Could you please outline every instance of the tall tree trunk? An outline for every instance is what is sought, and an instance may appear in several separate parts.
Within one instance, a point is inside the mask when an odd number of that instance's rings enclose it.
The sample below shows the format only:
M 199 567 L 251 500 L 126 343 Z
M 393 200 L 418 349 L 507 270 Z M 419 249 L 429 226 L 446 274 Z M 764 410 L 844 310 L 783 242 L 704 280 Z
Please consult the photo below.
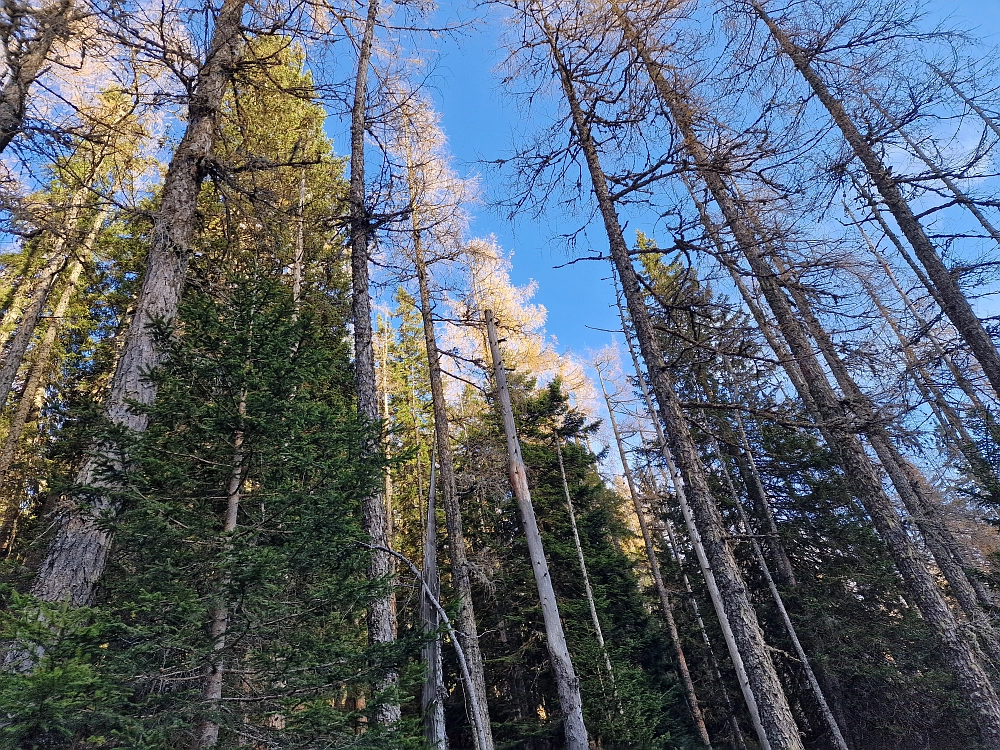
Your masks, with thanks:
M 588 736 L 584 721 L 579 679 L 575 673 L 563 630 L 540 533 L 537 526 L 525 469 L 515 426 L 512 407 L 492 311 L 486 310 L 484 314 L 496 383 L 497 395 L 502 414 L 509 457 L 509 476 L 518 504 L 540 601 L 546 633 L 546 643 L 564 719 L 564 730 L 567 750 L 589 750 Z
M 767 27 L 780 47 L 806 81 L 810 88 L 826 109 L 858 159 L 863 165 L 887 207 L 926 271 L 930 282 L 936 291 L 944 312 L 966 342 L 982 368 L 995 393 L 1000 397 L 1000 353 L 960 288 L 956 278 L 945 265 L 923 227 L 905 199 L 890 171 L 858 129 L 842 104 L 834 95 L 812 65 L 807 51 L 795 44 L 791 38 L 768 14 L 760 2 L 750 0 L 750 4 Z
M 16 410 L 11 420 L 0 454 L 0 484 L 11 490 L 6 480 L 17 446 L 49 367 L 56 339 L 77 288 L 83 269 L 82 259 L 89 255 L 104 222 L 110 212 L 110 208 L 104 208 L 95 219 L 91 228 L 80 249 L 79 257 L 72 262 L 61 294 L 41 340 L 34 349 L 32 369 L 24 388 Z M 6 505 L 0 513 L 0 549 L 9 549 L 11 541 L 10 535 L 20 510 L 16 497 L 8 496 Z
M 722 519 L 711 496 L 706 475 L 687 425 L 679 400 L 673 389 L 629 253 L 588 120 L 578 99 L 571 73 L 562 58 L 553 30 L 544 27 L 554 66 L 570 110 L 576 138 L 586 160 L 593 188 L 608 237 L 612 259 L 618 274 L 643 357 L 648 366 L 654 392 L 682 474 L 700 537 L 710 565 L 706 562 L 703 571 L 713 572 L 719 588 L 719 600 L 715 602 L 720 621 L 728 618 L 737 646 L 733 659 L 740 658 L 745 666 L 756 705 L 750 712 L 759 719 L 760 742 L 773 750 L 801 750 L 802 742 L 786 697 L 777 675 L 738 566 L 728 545 Z
M 29 91 L 43 70 L 53 46 L 58 39 L 66 36 L 75 14 L 72 0 L 58 0 L 35 11 L 27 9 L 27 4 L 18 6 L 14 3 L 5 3 L 6 10 L 17 7 L 21 8 L 21 17 L 16 19 L 9 12 L 8 20 L 17 32 L 17 27 L 23 25 L 27 16 L 33 16 L 36 32 L 33 36 L 29 33 L 25 36 L 19 55 L 7 55 L 8 69 L 6 79 L 0 91 L 0 153 L 2 153 L 23 127 Z
M 222 653 L 226 645 L 226 636 L 229 626 L 229 605 L 226 599 L 228 595 L 229 575 L 222 575 L 218 592 L 219 600 L 212 609 L 210 629 L 213 653 L 204 671 L 201 700 L 212 711 L 218 710 L 222 696 L 225 670 L 225 661 Z M 222 529 L 223 549 L 228 553 L 231 547 L 231 539 L 237 529 L 240 503 L 242 497 L 247 465 L 244 443 L 244 428 L 242 424 L 246 414 L 246 392 L 243 391 L 238 407 L 240 424 L 234 435 L 232 464 L 226 494 L 226 510 Z M 212 747 L 218 743 L 220 727 L 216 720 L 207 718 L 199 721 L 195 729 L 195 735 L 192 745 L 193 750 Z
M 197 201 L 217 134 L 223 98 L 235 71 L 242 37 L 241 20 L 246 0 L 223 0 L 207 54 L 195 80 L 188 108 L 187 127 L 172 159 L 163 184 L 160 207 L 154 221 L 144 280 L 112 381 L 105 412 L 111 423 L 139 432 L 146 428 L 146 414 L 132 409 L 130 404 L 150 405 L 155 397 L 155 386 L 144 376 L 160 362 L 161 356 L 153 341 L 150 323 L 158 319 L 170 320 L 176 315 L 197 223 Z M 104 567 L 112 536 L 98 518 L 116 510 L 109 496 L 100 494 L 81 505 L 69 503 L 56 520 L 56 530 L 31 590 L 39 599 L 78 606 L 89 603 Z M 76 478 L 77 486 L 101 486 L 99 467 L 104 458 L 95 457 L 88 459 Z
M 938 640 L 945 658 L 965 695 L 970 708 L 977 713 L 981 732 L 989 747 L 1000 747 L 1000 702 L 984 668 L 984 655 L 955 617 L 891 501 L 883 490 L 880 479 L 859 441 L 846 424 L 840 402 L 827 380 L 797 316 L 793 313 L 773 271 L 760 252 L 755 233 L 749 229 L 720 173 L 718 164 L 714 163 L 697 137 L 690 103 L 680 87 L 671 87 L 661 69 L 632 31 L 638 53 L 656 88 L 663 105 L 681 134 L 686 149 L 720 208 L 739 247 L 749 264 L 797 363 L 827 443 L 837 454 L 856 497 L 863 503 L 878 532 L 885 542 L 910 593 Z
M 440 618 L 435 604 L 440 596 L 440 580 L 437 562 L 436 472 L 435 465 L 435 445 L 431 450 L 426 522 L 423 549 L 423 564 L 421 575 L 424 585 L 420 608 L 421 624 L 426 634 L 434 634 L 433 639 L 428 641 L 422 649 L 422 658 L 426 671 L 421 698 L 421 705 L 427 743 L 432 750 L 447 750 L 448 742 L 445 724 L 443 700 L 448 696 L 444 685 L 440 637 L 437 632 L 440 626 Z
M 483 659 L 479 643 L 478 628 L 474 608 L 467 548 L 465 540 L 461 507 L 458 497 L 447 407 L 433 316 L 434 307 L 427 266 L 423 254 L 423 247 L 419 232 L 414 232 L 414 258 L 419 288 L 420 305 L 431 390 L 435 432 L 440 467 L 452 582 L 458 598 L 457 622 L 471 678 L 468 690 L 475 693 L 482 733 L 476 737 L 486 743 L 476 750 L 493 750 L 494 746 L 487 696 Z
M 372 231 L 371 219 L 366 204 L 365 163 L 365 134 L 367 126 L 367 85 L 379 5 L 377 0 L 369 0 L 357 65 L 351 123 L 350 185 L 349 191 L 351 263 L 352 275 L 352 315 L 354 327 L 355 373 L 359 414 L 373 426 L 378 424 L 380 415 L 374 356 L 368 262 Z M 369 579 L 387 585 L 387 592 L 371 602 L 367 615 L 368 639 L 374 645 L 389 643 L 395 639 L 395 595 L 389 581 L 393 571 L 392 556 L 383 550 L 390 548 L 387 510 L 383 494 L 377 491 L 363 500 L 363 523 L 372 545 L 368 574 Z M 375 709 L 376 719 L 383 724 L 393 724 L 401 718 L 401 709 L 393 698 L 378 703 Z M 375 686 L 378 693 L 394 691 L 398 681 L 396 669 L 390 669 Z M 368 449 L 373 453 L 378 449 L 374 442 Z
M 75 236 L 77 220 L 79 215 L 82 192 L 77 192 L 72 195 L 66 209 L 63 226 L 55 240 L 47 262 L 34 284 L 32 292 L 15 331 L 3 353 L 0 368 L 0 410 L 5 406 L 16 377 L 45 308 L 48 303 L 49 297 L 59 275 L 70 262 L 70 256 L 65 252 L 66 244 Z
M 693 683 L 676 624 L 668 592 L 664 583 L 654 543 L 635 483 L 632 472 L 616 421 L 613 405 L 607 392 L 599 367 L 597 371 L 608 412 L 609 419 L 623 469 L 629 494 L 640 529 L 651 574 L 674 649 L 678 672 L 686 694 L 689 709 L 701 740 L 710 749 L 711 742 Z
M 574 544 L 577 555 L 589 610 L 599 648 L 602 654 L 612 690 L 612 695 L 617 706 L 619 714 L 624 712 L 619 698 L 615 676 L 597 610 L 578 530 L 575 511 L 571 497 L 561 449 L 561 437 L 556 429 L 554 436 L 561 479 L 569 515 Z

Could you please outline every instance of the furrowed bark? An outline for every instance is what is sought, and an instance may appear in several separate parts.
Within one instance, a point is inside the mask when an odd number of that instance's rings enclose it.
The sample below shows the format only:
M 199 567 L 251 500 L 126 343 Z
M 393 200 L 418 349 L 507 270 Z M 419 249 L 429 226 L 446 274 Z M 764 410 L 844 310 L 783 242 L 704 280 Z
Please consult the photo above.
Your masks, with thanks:
M 149 406 L 155 398 L 155 386 L 143 376 L 160 362 L 160 354 L 154 344 L 150 323 L 158 319 L 171 320 L 176 316 L 197 224 L 197 201 L 215 141 L 222 102 L 236 67 L 239 47 L 242 41 L 241 20 L 246 0 L 223 0 L 206 58 L 198 73 L 188 107 L 187 127 L 172 159 L 163 184 L 160 207 L 154 221 L 144 280 L 112 381 L 104 413 L 112 423 L 140 433 L 146 426 L 146 414 L 131 408 L 130 401 Z M 113 515 L 117 509 L 101 488 L 100 455 L 88 459 L 75 479 L 78 486 L 93 487 L 97 491 L 85 502 L 68 502 L 56 518 L 56 530 L 30 592 L 41 600 L 78 606 L 89 603 L 104 568 L 112 534 L 97 522 L 102 515 Z
M 654 543 L 639 496 L 625 449 L 617 425 L 611 400 L 607 392 L 599 367 L 597 371 L 602 391 L 608 411 L 609 419 L 623 469 L 626 483 L 643 539 L 647 560 L 674 649 L 678 672 L 687 697 L 688 707 L 701 740 L 710 749 L 711 742 L 693 683 L 676 624 L 668 592 L 664 583 Z
M 475 693 L 482 732 L 476 734 L 477 742 L 485 743 L 476 750 L 493 750 L 494 746 L 486 689 L 483 659 L 479 642 L 461 508 L 458 497 L 447 407 L 433 316 L 434 304 L 431 294 L 429 276 L 419 232 L 414 231 L 414 259 L 419 289 L 420 305 L 431 390 L 435 432 L 439 463 L 452 579 L 459 605 L 457 620 L 459 634 L 467 661 L 471 681 L 467 689 Z
M 372 238 L 371 218 L 366 205 L 365 162 L 365 147 L 367 88 L 378 10 L 378 0 L 369 0 L 357 65 L 351 123 L 350 183 L 349 189 L 351 262 L 352 276 L 352 313 L 354 328 L 355 375 L 359 414 L 372 425 L 377 425 L 380 417 L 374 354 L 369 281 L 369 248 Z M 390 548 L 387 510 L 383 493 L 374 493 L 363 500 L 363 525 L 372 543 L 371 556 L 367 574 L 370 580 L 388 582 L 393 572 L 392 557 L 383 550 Z M 395 641 L 395 598 L 392 587 L 387 585 L 387 592 L 371 602 L 367 615 L 368 639 L 373 646 Z M 392 698 L 375 706 L 376 721 L 388 725 L 397 722 L 401 716 L 400 706 Z M 398 675 L 395 669 L 390 669 L 375 685 L 377 693 L 392 692 L 398 683 Z M 369 449 L 374 453 L 378 448 L 374 444 Z
M 989 334 L 973 310 L 955 278 L 946 266 L 894 180 L 889 169 L 861 133 L 841 103 L 834 95 L 812 65 L 807 52 L 795 44 L 791 38 L 768 14 L 759 2 L 751 0 L 750 4 L 767 27 L 780 47 L 803 77 L 815 95 L 824 106 L 858 159 L 864 166 L 872 182 L 927 273 L 928 278 L 937 293 L 942 309 L 966 343 L 982 368 L 995 393 L 1000 397 L 1000 354 Z
M 599 154 L 570 75 L 550 30 L 546 30 L 554 65 L 572 116 L 576 138 L 586 160 L 593 188 L 608 237 L 612 259 L 618 274 L 643 358 L 647 364 L 660 413 L 681 473 L 707 559 L 703 569 L 704 574 L 714 573 L 719 595 L 715 603 L 720 622 L 728 618 L 737 645 L 731 652 L 734 661 L 742 659 L 756 705 L 751 707 L 751 714 L 759 719 L 759 741 L 773 750 L 802 749 L 802 742 L 783 689 L 770 656 L 739 568 L 726 540 L 725 527 L 710 492 L 707 478 L 677 396 L 673 389 L 652 324 L 600 161 Z
M 537 526 L 524 464 L 517 435 L 503 361 L 501 356 L 493 314 L 488 309 L 484 313 L 497 390 L 497 396 L 503 420 L 509 459 L 509 478 L 517 500 L 539 596 L 546 633 L 546 642 L 564 720 L 564 731 L 567 750 L 589 750 L 588 734 L 584 722 L 579 679 L 575 673 L 562 625 L 540 534 Z

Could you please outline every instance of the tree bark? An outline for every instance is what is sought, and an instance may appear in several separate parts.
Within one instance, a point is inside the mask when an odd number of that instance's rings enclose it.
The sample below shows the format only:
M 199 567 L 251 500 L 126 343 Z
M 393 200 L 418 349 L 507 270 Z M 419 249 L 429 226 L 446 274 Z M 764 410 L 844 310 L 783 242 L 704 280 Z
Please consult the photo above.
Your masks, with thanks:
M 365 134 L 367 126 L 367 85 L 379 5 L 377 0 L 369 0 L 357 64 L 351 122 L 350 182 L 349 189 L 351 263 L 352 275 L 352 315 L 354 326 L 355 377 L 359 414 L 373 426 L 379 423 L 379 404 L 374 355 L 369 282 L 369 248 L 372 238 L 371 218 L 366 205 L 365 160 Z M 383 493 L 375 492 L 363 500 L 363 525 L 372 543 L 371 558 L 367 573 L 370 580 L 387 584 L 393 573 L 392 557 L 383 550 L 390 548 L 387 512 Z M 368 639 L 374 645 L 389 643 L 395 639 L 395 598 L 392 587 L 388 585 L 388 591 L 371 602 L 367 615 Z M 380 702 L 375 708 L 376 720 L 387 725 L 397 722 L 401 716 L 400 706 L 392 699 Z M 391 668 L 375 685 L 377 693 L 393 692 L 398 682 L 398 672 Z M 373 454 L 378 448 L 374 443 L 368 448 Z
M 990 336 L 973 310 L 955 278 L 946 266 L 901 192 L 889 169 L 857 128 L 842 104 L 833 94 L 811 64 L 808 53 L 794 43 L 788 34 L 768 15 L 763 6 L 755 0 L 750 0 L 750 4 L 767 27 L 782 50 L 788 57 L 828 112 L 858 159 L 863 165 L 887 207 L 926 271 L 930 284 L 934 287 L 943 310 L 980 364 L 995 393 L 1000 397 L 1000 354 Z
M 440 626 L 440 618 L 435 604 L 440 596 L 440 581 L 437 560 L 436 476 L 434 446 L 431 453 L 425 533 L 423 547 L 423 564 L 421 576 L 425 585 L 420 607 L 420 618 L 425 634 L 434 634 L 433 639 L 428 641 L 422 649 L 422 658 L 426 671 L 421 697 L 421 705 L 427 743 L 432 750 L 447 750 L 448 742 L 445 724 L 443 701 L 448 695 L 444 685 L 440 637 L 437 633 Z
M 9 19 L 15 27 L 24 23 L 24 16 L 34 16 L 37 28 L 36 35 L 24 37 L 19 55 L 7 55 L 8 74 L 0 93 L 0 153 L 2 153 L 22 129 L 26 112 L 28 96 L 30 89 L 42 72 L 53 46 L 57 40 L 66 36 L 74 15 L 74 6 L 72 0 L 58 0 L 35 11 L 24 11 L 23 16 L 15 21 L 13 13 L 9 13 Z M 8 12 L 15 3 L 5 3 Z
M 246 0 L 223 0 L 206 58 L 198 73 L 188 107 L 187 127 L 170 163 L 161 194 L 161 204 L 154 221 L 145 277 L 112 381 L 105 414 L 112 423 L 139 432 L 145 429 L 147 415 L 130 407 L 132 400 L 146 407 L 155 399 L 155 387 L 144 375 L 160 362 L 160 354 L 154 344 L 150 323 L 156 320 L 171 320 L 176 315 L 197 223 L 197 201 L 215 141 L 223 99 L 236 67 L 239 47 L 242 40 L 241 19 Z M 96 496 L 81 504 L 67 503 L 56 518 L 56 530 L 31 590 L 39 599 L 77 606 L 89 603 L 104 567 L 112 535 L 98 523 L 99 516 L 116 511 L 111 500 L 99 490 L 102 480 L 98 471 L 102 458 L 91 457 L 77 475 L 76 485 L 99 488 Z
M 457 622 L 471 678 L 468 689 L 476 694 L 480 722 L 483 728 L 481 737 L 486 744 L 476 750 L 493 750 L 494 746 L 487 696 L 483 659 L 480 647 L 461 508 L 458 497 L 447 407 L 433 316 L 434 304 L 431 295 L 429 274 L 423 254 L 423 246 L 419 233 L 415 229 L 414 246 L 414 259 L 419 289 L 421 313 L 431 389 L 434 423 L 441 476 L 452 583 L 458 598 Z
M 501 356 L 492 311 L 486 310 L 484 314 L 497 389 L 497 396 L 503 420 L 509 458 L 509 477 L 518 504 L 540 601 L 546 633 L 546 643 L 564 719 L 564 731 L 567 750 L 589 750 L 588 736 L 584 721 L 579 679 L 575 673 L 563 630 L 540 533 L 537 526 L 524 464 L 516 431 L 504 365 Z
M 576 137 L 585 158 L 599 209 L 606 229 L 613 263 L 618 273 L 630 315 L 634 324 L 642 355 L 648 366 L 654 393 L 682 475 L 707 559 L 703 567 L 706 578 L 713 572 L 718 585 L 718 597 L 715 603 L 720 622 L 728 618 L 737 646 L 731 652 L 734 662 L 739 658 L 745 666 L 756 706 L 750 706 L 751 715 L 759 719 L 759 740 L 773 750 L 802 750 L 802 741 L 749 598 L 749 593 L 727 542 L 722 519 L 710 493 L 708 481 L 677 396 L 670 381 L 609 189 L 589 123 L 579 102 L 571 75 L 563 60 L 552 30 L 544 28 L 554 65 L 570 110 Z
M 55 241 L 48 260 L 34 284 L 32 292 L 15 331 L 4 352 L 0 366 L 0 410 L 5 406 L 16 377 L 45 308 L 48 303 L 49 297 L 59 275 L 70 263 L 70 257 L 65 251 L 66 244 L 75 234 L 82 193 L 78 192 L 72 195 L 66 209 L 63 226 Z

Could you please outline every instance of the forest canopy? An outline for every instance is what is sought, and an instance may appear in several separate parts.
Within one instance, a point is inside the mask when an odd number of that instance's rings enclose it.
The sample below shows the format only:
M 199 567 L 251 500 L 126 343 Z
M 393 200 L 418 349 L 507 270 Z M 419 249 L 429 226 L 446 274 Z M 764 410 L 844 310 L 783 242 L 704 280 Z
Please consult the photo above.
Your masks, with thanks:
M 466 749 L 1000 750 L 1000 273 L 1000 79 L 995 50 L 971 31 L 910 0 L 494 1 L 463 7 L 433 3 L 29 0 L 0 8 L 0 749 Z M 442 114 L 471 105 L 445 97 L 435 83 L 445 46 L 499 44 L 494 86 L 518 114 L 503 150 L 475 127 L 479 162 L 454 158 Z M 485 214 L 563 249 L 563 279 L 591 277 L 604 297 L 563 281 L 587 350 L 570 351 L 548 331 L 544 287 L 519 283 L 511 249 L 473 229 Z

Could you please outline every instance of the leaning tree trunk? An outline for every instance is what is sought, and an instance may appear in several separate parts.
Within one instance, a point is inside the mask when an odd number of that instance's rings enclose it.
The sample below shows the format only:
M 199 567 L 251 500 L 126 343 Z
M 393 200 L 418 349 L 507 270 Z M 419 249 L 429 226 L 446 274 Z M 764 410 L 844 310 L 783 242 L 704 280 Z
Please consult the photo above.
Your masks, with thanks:
M 608 411 L 609 419 L 623 469 L 627 487 L 640 529 L 651 574 L 674 649 L 678 672 L 686 694 L 689 709 L 701 740 L 708 748 L 712 746 L 702 711 L 697 696 L 680 638 L 668 592 L 664 583 L 652 535 L 637 490 L 630 465 L 618 427 L 612 403 L 606 389 L 600 369 L 596 369 Z
M 457 621 L 472 683 L 466 688 L 476 695 L 482 732 L 475 736 L 486 744 L 476 750 L 493 750 L 494 746 L 486 689 L 483 658 L 479 644 L 478 628 L 474 608 L 469 564 L 463 526 L 462 512 L 458 497 L 447 407 L 433 316 L 434 304 L 431 296 L 430 281 L 419 232 L 414 233 L 414 259 L 419 289 L 420 305 L 431 390 L 437 448 L 438 452 L 452 580 L 458 599 Z
M 584 586 L 585 595 L 599 648 L 601 652 L 612 689 L 612 694 L 618 710 L 619 714 L 624 713 L 618 692 L 614 672 L 604 637 L 603 630 L 598 614 L 576 520 L 576 515 L 569 488 L 563 457 L 559 432 L 555 429 L 554 436 L 561 479 L 570 520 L 572 535 Z
M 509 459 L 509 476 L 518 504 L 538 592 L 546 633 L 546 643 L 564 719 L 564 731 L 567 750 L 589 750 L 588 734 L 584 722 L 580 683 L 574 669 L 562 626 L 540 533 L 537 526 L 525 469 L 515 426 L 512 407 L 492 312 L 487 309 L 484 313 L 496 384 L 497 396 L 502 414 Z
M 73 0 L 59 0 L 36 11 L 26 11 L 23 15 L 34 15 L 37 32 L 33 38 L 25 38 L 21 53 L 18 57 L 9 60 L 7 78 L 0 92 L 0 152 L 1 154 L 23 128 L 29 90 L 43 71 L 53 46 L 57 40 L 67 35 L 74 16 Z M 17 24 L 23 24 L 24 17 L 15 21 L 11 17 L 7 20 Z M 12 4 L 5 4 L 7 9 L 12 8 Z
M 612 260 L 618 274 L 643 358 L 647 364 L 658 405 L 687 489 L 689 502 L 710 567 L 719 588 L 719 597 L 715 603 L 720 622 L 728 618 L 737 646 L 732 660 L 740 659 L 745 666 L 756 706 L 750 706 L 751 715 L 757 715 L 760 742 L 773 750 L 801 750 L 803 745 L 788 702 L 772 661 L 740 570 L 727 541 L 727 535 L 718 509 L 711 496 L 707 477 L 678 398 L 672 386 L 621 227 L 588 120 L 579 101 L 573 80 L 556 43 L 554 33 L 547 25 L 544 29 L 554 65 L 570 110 L 576 138 L 586 160 L 593 188 L 608 237 Z
M 5 499 L 9 504 L 0 511 L 0 549 L 9 549 L 11 541 L 10 536 L 20 510 L 6 477 L 10 469 L 17 446 L 49 367 L 54 345 L 84 269 L 82 259 L 90 253 L 100 230 L 110 210 L 106 208 L 99 213 L 81 247 L 79 253 L 80 257 L 72 262 L 64 287 L 44 333 L 34 350 L 31 371 L 12 419 L 0 453 L 0 483 L 10 495 Z
M 742 253 L 746 258 L 797 364 L 808 392 L 802 394 L 817 410 L 816 417 L 826 441 L 838 456 L 855 495 L 863 504 L 894 560 L 913 599 L 935 634 L 943 654 L 971 708 L 977 715 L 981 732 L 989 747 L 1000 747 L 1000 701 L 984 668 L 985 657 L 975 642 L 958 622 L 891 501 L 882 488 L 879 476 L 854 433 L 801 325 L 779 284 L 776 275 L 760 252 L 755 233 L 749 229 L 715 163 L 697 137 L 690 102 L 680 89 L 669 84 L 663 72 L 636 37 L 636 48 L 666 110 L 681 134 L 685 148 L 719 206 Z
M 352 272 L 352 315 L 354 327 L 355 378 L 359 413 L 373 427 L 378 424 L 380 415 L 374 355 L 369 282 L 369 247 L 372 240 L 371 219 L 366 204 L 365 165 L 365 135 L 367 124 L 367 85 L 378 12 L 378 0 L 369 0 L 368 9 L 357 63 L 351 124 L 350 184 L 349 192 L 351 264 Z M 363 500 L 363 523 L 372 545 L 371 556 L 367 572 L 369 579 L 386 586 L 393 573 L 392 556 L 383 550 L 389 548 L 389 523 L 383 493 L 374 492 Z M 367 615 L 368 639 L 374 645 L 389 643 L 395 640 L 395 598 L 391 587 L 371 602 Z M 397 722 L 401 716 L 400 704 L 392 697 L 376 705 L 376 720 L 387 725 Z M 398 682 L 398 673 L 391 668 L 375 685 L 377 693 L 394 692 Z M 368 450 L 372 453 L 377 451 L 377 441 L 373 438 Z
M 430 750 L 448 750 L 448 741 L 445 724 L 443 700 L 448 696 L 444 684 L 441 651 L 441 639 L 439 634 L 440 620 L 436 605 L 440 594 L 440 579 L 437 562 L 437 525 L 435 451 L 434 446 L 431 453 L 426 522 L 423 549 L 423 563 L 421 578 L 424 584 L 420 607 L 420 618 L 425 637 L 429 638 L 422 650 L 421 656 L 426 672 L 422 689 L 421 702 L 426 741 Z
M 0 410 L 5 406 L 17 374 L 20 369 L 29 346 L 59 275 L 70 262 L 70 255 L 65 251 L 67 243 L 72 239 L 75 233 L 82 197 L 82 191 L 73 194 L 67 206 L 62 228 L 55 241 L 48 260 L 35 281 L 31 294 L 18 322 L 16 330 L 3 352 L 0 367 Z
M 985 125 L 991 129 L 998 138 L 1000 138 L 1000 126 L 995 119 L 991 117 L 959 88 L 950 77 L 946 76 L 940 69 L 933 65 L 929 65 L 932 69 L 953 92 L 982 119 Z
M 767 27 L 783 52 L 787 55 L 815 95 L 824 106 L 858 159 L 863 165 L 887 207 L 926 271 L 930 282 L 936 291 L 944 312 L 965 341 L 980 364 L 995 393 L 1000 397 L 1000 353 L 959 286 L 956 278 L 945 265 L 917 217 L 913 212 L 888 168 L 859 130 L 842 104 L 834 95 L 812 65 L 808 52 L 795 44 L 789 35 L 767 13 L 761 3 L 751 0 L 750 4 Z
M 206 57 L 196 77 L 189 104 L 186 129 L 172 159 L 162 186 L 160 207 L 154 220 L 144 280 L 111 384 L 105 414 L 113 424 L 141 433 L 146 427 L 146 414 L 130 405 L 150 406 L 155 397 L 155 385 L 144 376 L 161 362 L 150 325 L 153 321 L 174 319 L 182 293 L 188 261 L 197 226 L 197 201 L 216 140 L 224 95 L 236 69 L 239 49 L 242 42 L 241 17 L 247 0 L 223 0 Z M 100 490 L 103 481 L 99 467 L 108 456 L 96 456 L 89 458 L 77 476 L 76 485 L 94 487 L 98 491 L 83 504 L 71 503 L 56 519 L 56 530 L 30 592 L 42 600 L 78 606 L 89 603 L 104 567 L 112 536 L 98 519 L 117 510 L 109 496 Z

